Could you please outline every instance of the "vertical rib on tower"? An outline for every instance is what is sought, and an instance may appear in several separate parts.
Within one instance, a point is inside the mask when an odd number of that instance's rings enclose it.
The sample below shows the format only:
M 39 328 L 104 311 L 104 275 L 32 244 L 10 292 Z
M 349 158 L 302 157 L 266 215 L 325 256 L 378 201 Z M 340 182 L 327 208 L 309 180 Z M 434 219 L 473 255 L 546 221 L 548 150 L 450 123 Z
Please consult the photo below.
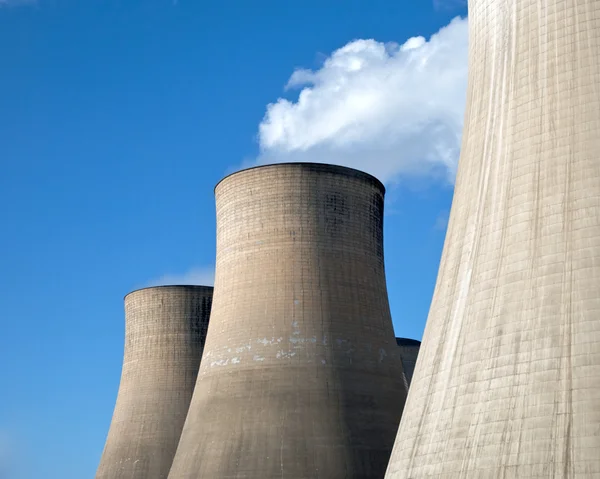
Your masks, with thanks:
M 600 0 L 469 0 L 469 86 L 463 143 L 451 216 L 434 296 L 418 361 L 386 478 L 520 478 L 543 477 L 580 478 L 600 477 Z
M 216 188 L 217 218 L 217 255 L 215 292 L 210 329 L 194 395 L 169 479 L 211 478 L 292 479 L 383 478 L 406 394 L 390 315 L 385 281 L 382 234 L 384 185 L 371 176 L 355 170 L 328 165 L 295 163 L 260 167 L 238 172 L 221 181 Z
M 126 337 L 122 375 L 116 404 L 107 440 L 95 479 L 165 479 L 168 474 L 189 406 L 202 354 L 210 314 L 213 288 L 201 286 L 160 286 L 135 291 L 125 296 L 125 317 Z

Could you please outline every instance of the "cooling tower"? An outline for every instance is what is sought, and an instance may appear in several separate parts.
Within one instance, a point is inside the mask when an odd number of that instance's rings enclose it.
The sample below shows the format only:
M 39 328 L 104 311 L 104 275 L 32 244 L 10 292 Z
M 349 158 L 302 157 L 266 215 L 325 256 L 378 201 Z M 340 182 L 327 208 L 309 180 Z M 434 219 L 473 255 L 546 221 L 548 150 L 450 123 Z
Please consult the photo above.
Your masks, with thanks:
M 206 347 L 192 401 L 169 479 L 211 478 L 288 479 L 383 478 L 392 447 L 406 393 L 390 315 L 385 281 L 382 234 L 384 186 L 370 175 L 347 168 L 319 164 L 295 163 L 258 167 L 238 172 L 222 180 L 215 189 L 217 212 L 217 250 L 215 294 Z
M 408 387 L 411 382 L 421 342 L 417 340 L 406 338 L 396 338 L 396 342 L 400 350 L 400 355 L 404 376 Z
M 418 360 L 386 478 L 600 478 L 600 0 L 469 0 L 469 79 L 464 134 L 451 216 L 436 286 Z
M 171 466 L 192 395 L 202 354 L 210 314 L 213 288 L 201 286 L 160 286 L 135 291 L 125 296 L 125 348 L 121 380 L 116 404 L 107 440 L 95 479 L 166 479 Z

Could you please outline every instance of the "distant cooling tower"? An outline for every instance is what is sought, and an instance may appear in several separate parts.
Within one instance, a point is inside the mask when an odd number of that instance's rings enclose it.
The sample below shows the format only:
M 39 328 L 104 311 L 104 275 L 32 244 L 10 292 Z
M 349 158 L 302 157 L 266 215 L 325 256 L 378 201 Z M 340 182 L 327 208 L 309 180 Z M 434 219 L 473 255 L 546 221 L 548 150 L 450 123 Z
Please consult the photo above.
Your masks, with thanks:
M 202 354 L 210 314 L 213 288 L 201 286 L 161 286 L 134 291 L 125 297 L 125 330 L 126 337 L 122 375 L 115 409 L 105 447 L 97 473 L 96 479 L 165 479 L 169 472 L 192 395 Z
M 420 341 L 406 338 L 396 338 L 396 342 L 400 350 L 400 354 L 404 375 L 408 386 L 410 386 L 421 343 Z
M 463 143 L 451 216 L 434 296 L 416 368 L 386 478 L 600 478 L 600 0 L 469 0 L 469 84 Z
M 260 167 L 234 173 L 216 186 L 217 218 L 217 259 L 214 303 L 205 351 L 190 409 L 169 479 L 211 478 L 288 479 L 383 478 L 406 395 L 399 354 L 392 328 L 385 281 L 382 233 L 384 188 L 378 180 L 360 171 L 330 165 L 295 163 Z

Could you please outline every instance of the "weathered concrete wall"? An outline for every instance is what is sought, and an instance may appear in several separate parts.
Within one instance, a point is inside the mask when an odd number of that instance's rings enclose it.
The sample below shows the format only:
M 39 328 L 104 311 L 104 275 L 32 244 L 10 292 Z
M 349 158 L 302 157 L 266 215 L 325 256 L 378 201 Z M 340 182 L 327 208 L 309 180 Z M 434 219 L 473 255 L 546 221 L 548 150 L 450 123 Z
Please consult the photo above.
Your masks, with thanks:
M 386 478 L 600 478 L 600 0 L 469 0 L 470 49 L 468 95 L 463 143 L 451 216 L 434 296 L 418 361 Z
M 421 342 L 417 340 L 406 338 L 396 338 L 396 342 L 400 350 L 400 354 L 404 376 L 408 387 L 410 386 L 420 347 Z
M 384 188 L 375 178 L 355 170 L 327 165 L 297 163 L 266 166 L 238 172 L 216 186 L 217 218 L 217 258 L 214 302 L 206 346 L 192 402 L 169 479 L 211 478 L 292 479 L 382 478 L 389 458 L 406 393 L 392 326 L 385 282 L 382 233 Z
M 134 291 L 125 297 L 125 345 L 122 375 L 116 404 L 107 440 L 97 473 L 96 479 L 163 479 L 167 477 L 178 443 L 193 391 L 202 354 L 210 313 L 213 287 L 200 286 L 161 286 Z

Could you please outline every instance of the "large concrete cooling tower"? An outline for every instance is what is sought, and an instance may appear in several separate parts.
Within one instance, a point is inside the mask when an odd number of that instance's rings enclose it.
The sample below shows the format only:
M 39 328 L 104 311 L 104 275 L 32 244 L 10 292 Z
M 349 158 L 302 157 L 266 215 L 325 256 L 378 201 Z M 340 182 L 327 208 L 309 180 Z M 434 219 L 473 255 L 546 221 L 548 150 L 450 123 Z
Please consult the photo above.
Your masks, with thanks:
M 105 447 L 96 476 L 97 479 L 165 479 L 169 472 L 192 395 L 202 354 L 210 314 L 213 288 L 201 286 L 160 286 L 135 291 L 125 296 L 125 319 L 126 337 L 122 375 L 115 409 Z
M 260 167 L 234 173 L 216 186 L 217 220 L 217 257 L 214 301 L 206 348 L 192 401 L 169 479 L 211 478 L 288 479 L 383 478 L 400 418 L 406 391 L 390 316 L 384 272 L 382 232 L 384 188 L 378 180 L 360 171 L 330 165 L 295 163 Z
M 420 341 L 407 338 L 396 338 L 396 342 L 400 350 L 400 354 L 404 376 L 408 386 L 410 385 L 414 371 L 421 343 Z
M 387 478 L 600 478 L 600 0 L 469 0 L 470 47 L 468 96 L 463 143 L 450 222 L 431 309 Z

